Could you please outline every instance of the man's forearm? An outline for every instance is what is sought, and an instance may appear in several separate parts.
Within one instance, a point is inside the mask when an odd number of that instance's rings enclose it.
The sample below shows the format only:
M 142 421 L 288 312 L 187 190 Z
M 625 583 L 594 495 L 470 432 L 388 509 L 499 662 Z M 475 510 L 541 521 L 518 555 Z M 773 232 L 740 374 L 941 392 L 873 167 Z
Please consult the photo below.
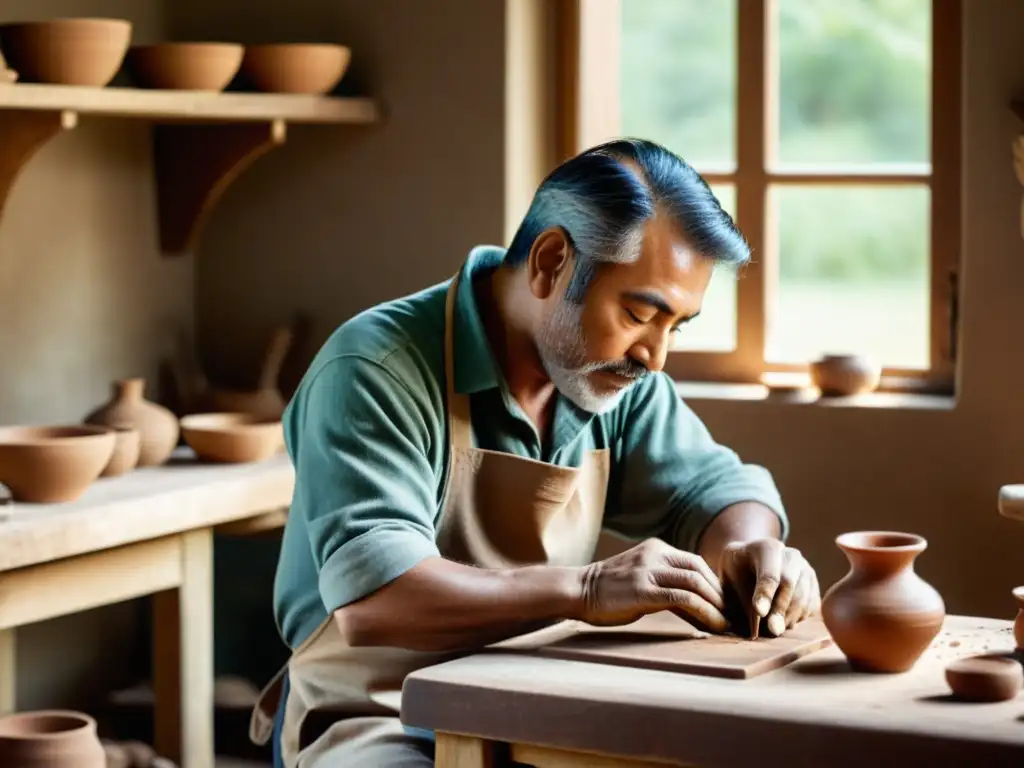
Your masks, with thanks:
M 370 595 L 335 612 L 335 618 L 348 642 L 355 646 L 390 646 L 425 651 L 444 651 L 476 648 L 533 630 L 553 621 L 574 617 L 579 614 L 582 591 L 580 569 L 548 566 L 534 566 L 505 570 L 480 569 L 434 557 L 423 561 L 389 584 Z
M 767 538 L 781 538 L 782 528 L 778 515 L 768 507 L 758 502 L 741 502 L 728 507 L 717 515 L 704 531 L 698 543 L 698 552 L 716 573 L 720 573 L 720 564 L 722 553 L 730 543 Z

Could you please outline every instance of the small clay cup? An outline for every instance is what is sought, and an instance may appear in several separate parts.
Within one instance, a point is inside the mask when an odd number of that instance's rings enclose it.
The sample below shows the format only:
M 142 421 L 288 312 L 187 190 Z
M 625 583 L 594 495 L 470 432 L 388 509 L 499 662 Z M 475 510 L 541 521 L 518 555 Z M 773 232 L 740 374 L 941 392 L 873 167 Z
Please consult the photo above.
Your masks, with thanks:
M 1017 602 L 1018 610 L 1013 627 L 1016 646 L 1017 650 L 1024 651 L 1024 586 L 1018 586 L 1011 592 Z
M 881 368 L 878 363 L 865 356 L 853 355 L 826 355 L 810 365 L 809 371 L 812 381 L 824 397 L 856 395 L 874 390 L 880 382 Z
M 219 92 L 224 90 L 238 72 L 245 49 L 241 44 L 212 42 L 208 43 L 184 42 L 134 46 L 128 52 L 126 63 L 134 79 L 147 89 L 188 90 Z
M 1015 659 L 997 654 L 983 654 L 956 660 L 947 666 L 945 672 L 946 679 L 955 697 L 963 701 L 980 702 L 996 702 L 1009 700 L 1016 697 L 1024 684 L 1024 672 L 1020 663 Z
M 247 463 L 265 460 L 280 450 L 284 445 L 282 422 L 278 419 L 266 419 L 243 413 L 205 413 L 186 416 L 180 420 L 182 437 L 202 461 L 224 463 Z
M 9 487 L 16 501 L 39 503 L 56 503 L 72 501 L 78 498 L 97 478 L 109 462 L 116 442 L 116 435 L 106 427 L 83 425 L 65 426 L 21 426 L 0 428 L 0 481 Z
M 350 63 L 351 53 L 349 47 L 333 44 L 290 43 L 247 46 L 241 68 L 242 75 L 259 91 L 281 93 L 324 94 L 332 90 L 340 81 Z
M 105 768 L 106 762 L 104 749 L 98 737 L 96 720 L 83 713 L 59 710 L 41 710 L 19 713 L 0 718 L 0 766 L 24 768 Z
M 0 25 L 0 43 L 9 66 L 18 72 L 21 80 L 26 82 L 101 87 L 107 85 L 116 75 L 123 61 L 130 42 L 132 26 L 128 20 L 95 18 L 65 18 L 42 21 L 16 22 Z
M 115 435 L 115 445 L 110 459 L 100 476 L 108 478 L 120 476 L 136 468 L 139 459 L 141 446 L 141 432 L 136 428 L 126 425 L 119 425 L 109 428 Z

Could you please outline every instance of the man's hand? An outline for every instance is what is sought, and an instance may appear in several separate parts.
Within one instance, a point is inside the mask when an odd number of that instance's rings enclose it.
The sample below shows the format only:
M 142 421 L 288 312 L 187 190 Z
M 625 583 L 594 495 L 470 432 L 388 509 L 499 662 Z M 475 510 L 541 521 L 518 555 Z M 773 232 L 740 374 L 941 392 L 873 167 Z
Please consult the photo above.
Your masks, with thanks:
M 818 580 L 813 569 L 798 550 L 785 545 L 776 538 L 762 538 L 757 540 L 733 542 L 725 546 L 721 557 L 720 570 L 725 588 L 735 590 L 745 608 L 752 606 L 759 620 L 767 616 L 767 628 L 774 636 L 780 636 L 789 628 L 806 618 L 820 612 L 821 601 Z
M 620 554 L 587 566 L 582 572 L 582 612 L 577 618 L 590 624 L 607 626 L 629 624 L 644 615 L 668 609 L 701 627 L 714 632 L 724 632 L 730 625 L 724 614 L 725 602 L 721 583 L 704 559 L 698 555 L 676 549 L 659 539 L 649 539 Z

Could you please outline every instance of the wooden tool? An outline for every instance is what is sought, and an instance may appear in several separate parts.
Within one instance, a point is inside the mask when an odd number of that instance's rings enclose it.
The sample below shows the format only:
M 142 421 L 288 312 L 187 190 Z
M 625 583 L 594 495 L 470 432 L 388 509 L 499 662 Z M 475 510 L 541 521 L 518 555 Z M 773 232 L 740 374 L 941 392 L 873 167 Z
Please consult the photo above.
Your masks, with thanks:
M 753 640 L 732 635 L 707 635 L 672 613 L 663 612 L 650 615 L 624 627 L 595 627 L 577 622 L 564 622 L 537 632 L 490 646 L 495 651 L 528 653 L 547 657 L 727 678 L 747 679 L 784 666 L 809 653 L 830 646 L 831 638 L 823 623 L 817 619 L 806 620 L 777 638 L 769 637 Z

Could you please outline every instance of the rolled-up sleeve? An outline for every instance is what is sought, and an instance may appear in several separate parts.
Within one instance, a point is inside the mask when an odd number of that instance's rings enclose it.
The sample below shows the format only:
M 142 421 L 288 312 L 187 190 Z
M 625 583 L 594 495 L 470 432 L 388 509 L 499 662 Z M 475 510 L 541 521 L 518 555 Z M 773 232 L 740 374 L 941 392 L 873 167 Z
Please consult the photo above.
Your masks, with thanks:
M 764 504 L 779 516 L 784 536 L 788 536 L 789 523 L 779 492 L 769 472 L 763 467 L 743 462 L 735 451 L 715 441 L 703 423 L 678 395 L 673 382 L 666 374 L 656 374 L 640 383 L 624 407 L 605 521 L 606 527 L 630 538 L 659 537 L 684 550 L 695 551 L 701 534 L 718 513 L 736 503 L 752 501 Z
M 427 453 L 431 435 L 421 404 L 406 385 L 383 365 L 355 355 L 329 360 L 309 384 L 290 439 L 297 480 L 291 513 L 303 516 L 319 578 L 319 592 L 328 613 L 376 591 L 428 557 L 435 556 L 436 478 Z

